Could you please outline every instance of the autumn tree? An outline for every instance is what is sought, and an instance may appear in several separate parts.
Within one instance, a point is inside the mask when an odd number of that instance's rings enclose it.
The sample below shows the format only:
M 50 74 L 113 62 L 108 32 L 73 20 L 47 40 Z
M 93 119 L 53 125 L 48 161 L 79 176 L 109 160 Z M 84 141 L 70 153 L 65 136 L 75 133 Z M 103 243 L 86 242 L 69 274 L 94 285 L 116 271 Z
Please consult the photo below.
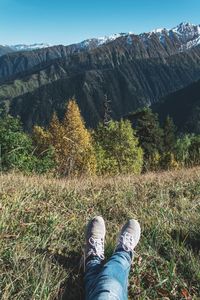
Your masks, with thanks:
M 63 174 L 70 175 L 88 173 L 92 174 L 95 173 L 96 167 L 96 160 L 94 150 L 92 144 L 92 138 L 90 132 L 86 129 L 84 121 L 82 117 L 78 106 L 75 100 L 73 99 L 68 102 L 66 111 L 62 125 L 64 134 L 63 139 L 63 144 L 66 149 L 65 160 L 63 167 Z
M 62 124 L 59 119 L 56 112 L 54 112 L 52 116 L 51 123 L 50 121 L 48 132 L 49 130 L 50 143 L 54 146 L 56 146 L 56 148 L 60 148 L 59 145 L 63 143 L 62 138 L 63 140 L 63 135 L 64 133 Z
M 48 150 L 50 145 L 51 145 L 51 136 L 49 131 L 44 129 L 44 128 L 37 125 L 36 124 L 33 128 L 32 135 L 32 139 L 35 146 L 35 151 L 38 155 L 42 155 Z
M 34 147 L 34 154 L 37 158 L 36 171 L 39 173 L 44 173 L 51 170 L 54 170 L 56 162 L 55 159 L 55 152 L 54 148 L 51 143 L 51 135 L 49 131 L 44 128 L 37 125 L 36 124 L 33 128 L 32 135 L 32 139 Z
M 54 155 L 55 157 L 59 156 L 58 149 L 59 149 L 58 144 L 59 138 L 61 135 L 61 126 L 58 118 L 56 113 L 54 112 L 48 129 L 46 129 L 40 126 L 36 125 L 33 127 L 32 136 L 33 141 L 35 146 L 35 152 L 36 152 L 38 156 L 42 156 L 49 148 L 53 147 L 54 151 Z
M 66 107 L 66 111 L 64 117 L 62 121 L 60 121 L 56 113 L 54 112 L 48 129 L 46 130 L 42 128 L 37 126 L 34 128 L 34 132 L 35 140 L 37 140 L 38 149 L 40 149 L 40 152 L 48 148 L 48 146 L 52 146 L 54 151 L 54 158 L 56 165 L 56 169 L 59 174 L 66 176 L 80 175 L 83 174 L 88 173 L 92 174 L 95 173 L 96 167 L 96 160 L 94 150 L 92 144 L 92 140 L 90 132 L 86 129 L 84 121 L 82 117 L 78 106 L 75 100 L 70 100 Z
M 68 153 L 67 150 L 67 141 L 64 130 L 62 122 L 59 119 L 56 113 L 57 112 L 54 112 L 48 129 L 50 145 L 53 146 L 54 152 L 54 157 L 56 165 L 56 169 L 59 174 L 64 174 L 65 166 L 67 158 Z

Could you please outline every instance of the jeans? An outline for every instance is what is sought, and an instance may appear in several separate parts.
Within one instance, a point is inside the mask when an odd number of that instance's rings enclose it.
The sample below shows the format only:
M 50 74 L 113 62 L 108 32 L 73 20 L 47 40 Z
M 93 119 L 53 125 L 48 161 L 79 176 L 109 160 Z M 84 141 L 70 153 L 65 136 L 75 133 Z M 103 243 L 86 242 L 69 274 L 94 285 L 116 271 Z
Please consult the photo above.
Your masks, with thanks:
M 103 265 L 101 260 L 99 257 L 95 256 L 89 259 L 86 264 L 86 269 L 84 281 L 85 281 L 85 288 L 86 300 L 128 300 L 128 277 L 130 269 L 132 259 L 131 254 L 122 250 L 122 251 L 115 252 L 107 263 Z

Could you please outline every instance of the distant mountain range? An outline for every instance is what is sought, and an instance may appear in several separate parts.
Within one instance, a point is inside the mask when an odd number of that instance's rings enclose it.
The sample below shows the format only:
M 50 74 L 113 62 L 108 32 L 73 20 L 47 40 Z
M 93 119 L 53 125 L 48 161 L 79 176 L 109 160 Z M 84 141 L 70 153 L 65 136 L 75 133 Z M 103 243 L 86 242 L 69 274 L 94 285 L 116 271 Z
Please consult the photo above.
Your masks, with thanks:
M 156 29 L 148 33 L 143 33 L 138 35 L 139 39 L 144 42 L 148 47 L 148 42 L 150 38 L 154 35 L 156 35 L 164 46 L 168 43 L 168 39 L 169 39 L 178 45 L 180 51 L 196 46 L 200 44 L 200 25 L 194 25 L 190 23 L 182 23 L 175 27 L 169 30 L 165 28 Z M 78 44 L 82 48 L 86 48 L 86 49 L 100 46 L 108 43 L 120 37 L 127 37 L 127 43 L 131 45 L 133 41 L 131 37 L 135 34 L 131 33 L 125 33 L 115 34 L 110 36 L 106 36 L 101 38 L 95 38 L 86 40 Z
M 49 46 L 51 45 L 42 43 L 38 44 L 37 43 L 29 45 L 24 44 L 10 45 L 0 45 L 0 56 L 1 56 L 7 53 L 23 51 L 30 51 L 44 48 L 51 47 Z
M 131 33 L 122 33 L 103 38 L 91 39 L 75 44 L 67 46 L 60 45 L 48 47 L 49 45 L 15 46 L 9 54 L 8 47 L 0 47 L 0 85 L 0 105 L 5 105 L 13 115 L 20 115 L 26 129 L 31 130 L 32 125 L 36 123 L 44 126 L 48 124 L 54 109 L 62 117 L 66 101 L 71 97 L 75 96 L 88 126 L 93 127 L 102 119 L 104 112 L 104 95 L 107 94 L 111 102 L 112 118 L 118 118 L 124 116 L 140 107 L 160 102 L 164 97 L 184 88 L 200 79 L 200 26 L 187 23 L 182 23 L 171 30 L 163 29 L 158 29 L 151 32 L 138 35 Z
M 142 41 L 148 43 L 149 38 L 154 34 L 158 36 L 160 40 L 163 44 L 167 43 L 168 38 L 179 44 L 180 50 L 188 49 L 195 46 L 200 44 L 200 25 L 194 25 L 190 23 L 182 23 L 177 26 L 169 30 L 165 28 L 156 29 L 148 33 L 143 33 L 138 36 Z M 127 37 L 127 43 L 132 43 L 132 39 L 133 33 L 129 32 L 130 33 L 120 33 L 111 35 L 98 38 L 94 38 L 85 40 L 79 43 L 73 45 L 77 51 L 82 49 L 89 50 L 95 48 L 113 41 L 121 37 Z M 0 55 L 11 52 L 16 51 L 30 51 L 50 47 L 50 45 L 45 43 L 38 43 L 40 44 L 35 43 L 35 44 L 28 45 L 24 44 L 0 46 L 2 49 L 5 48 Z

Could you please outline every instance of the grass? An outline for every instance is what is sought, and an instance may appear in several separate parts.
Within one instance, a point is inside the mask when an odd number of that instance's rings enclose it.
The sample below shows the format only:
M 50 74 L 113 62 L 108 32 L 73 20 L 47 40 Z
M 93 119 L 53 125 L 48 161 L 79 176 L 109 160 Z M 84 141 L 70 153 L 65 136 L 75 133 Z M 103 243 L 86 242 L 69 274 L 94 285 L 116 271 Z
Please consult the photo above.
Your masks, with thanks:
M 106 257 L 110 256 L 113 250 L 117 234 L 121 226 L 130 217 L 136 218 L 141 222 L 142 232 L 142 237 L 137 249 L 137 255 L 134 260 L 130 275 L 129 294 L 130 299 L 200 299 L 200 260 L 199 256 L 200 234 L 200 168 L 155 174 L 149 174 L 136 177 L 132 176 L 121 176 L 110 178 L 85 179 L 73 180 L 59 180 L 42 177 L 28 177 L 18 174 L 5 174 L 0 177 L 0 299 L 32 299 L 37 300 L 54 299 L 83 299 L 83 271 L 81 265 L 81 258 L 84 241 L 84 231 L 87 221 L 95 215 L 99 214 L 104 216 L 107 226 Z

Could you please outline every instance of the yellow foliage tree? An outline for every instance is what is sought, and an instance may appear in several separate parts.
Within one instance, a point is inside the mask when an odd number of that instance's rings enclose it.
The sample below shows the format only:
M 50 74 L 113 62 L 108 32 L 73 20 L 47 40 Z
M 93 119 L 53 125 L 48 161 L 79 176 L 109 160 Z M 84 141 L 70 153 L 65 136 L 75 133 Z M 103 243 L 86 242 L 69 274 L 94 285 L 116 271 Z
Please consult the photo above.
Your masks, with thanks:
M 64 175 L 68 176 L 79 175 L 86 173 L 94 174 L 96 170 L 96 160 L 94 150 L 92 144 L 92 139 L 90 133 L 86 128 L 78 106 L 75 100 L 70 100 L 68 103 L 63 121 L 64 122 L 60 122 L 58 118 L 56 113 L 53 114 L 52 119 L 49 126 L 49 142 L 54 148 L 54 152 L 57 169 L 58 173 Z
M 50 142 L 54 149 L 54 153 L 55 159 L 56 164 L 58 173 L 63 174 L 64 172 L 65 166 L 65 162 L 67 158 L 67 143 L 65 137 L 64 130 L 62 124 L 59 120 L 57 115 L 56 112 L 54 112 L 49 126 Z
M 64 142 L 66 149 L 66 159 L 64 165 L 64 173 L 67 175 L 76 175 L 86 173 L 94 174 L 96 170 L 96 162 L 95 153 L 92 144 L 92 138 L 90 132 L 86 129 L 84 121 L 82 117 L 78 106 L 75 100 L 73 99 L 68 102 L 67 108 L 62 125 L 64 133 Z
M 53 114 L 48 130 L 46 130 L 39 126 L 35 126 L 33 130 L 33 137 L 36 142 L 37 147 L 40 154 L 51 146 L 53 146 L 54 152 L 54 159 L 56 166 L 57 172 L 62 175 L 70 176 L 86 174 L 94 174 L 96 171 L 96 161 L 95 152 L 92 143 L 92 138 L 90 132 L 86 129 L 84 121 L 82 117 L 78 106 L 75 100 L 70 100 L 68 103 L 63 121 L 64 122 L 60 122 L 56 113 Z
M 56 146 L 58 146 L 59 142 L 60 144 L 63 137 L 63 133 L 62 126 L 60 122 L 56 113 L 57 112 L 54 112 L 49 126 L 50 140 L 51 145 Z
M 167 153 L 163 153 L 161 161 L 161 167 L 166 170 L 176 170 L 180 168 L 181 167 L 180 163 L 176 160 L 174 153 L 170 152 L 165 152 Z
M 36 146 L 36 152 L 38 155 L 42 155 L 45 151 L 46 152 L 50 145 L 51 141 L 51 137 L 50 132 L 39 126 L 34 126 L 33 128 L 32 137 L 33 141 Z

